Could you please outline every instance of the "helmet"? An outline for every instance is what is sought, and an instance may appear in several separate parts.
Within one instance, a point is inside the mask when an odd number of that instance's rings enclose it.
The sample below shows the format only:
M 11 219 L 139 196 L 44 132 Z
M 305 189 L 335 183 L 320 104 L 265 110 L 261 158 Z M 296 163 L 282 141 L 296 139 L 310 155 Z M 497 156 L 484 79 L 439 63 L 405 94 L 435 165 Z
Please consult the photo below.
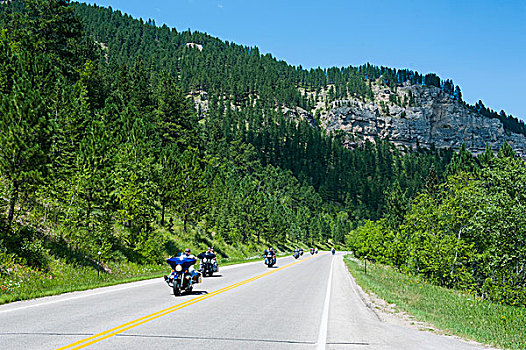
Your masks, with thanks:
M 190 248 L 186 248 L 185 251 L 185 253 L 190 253 L 191 252 Z

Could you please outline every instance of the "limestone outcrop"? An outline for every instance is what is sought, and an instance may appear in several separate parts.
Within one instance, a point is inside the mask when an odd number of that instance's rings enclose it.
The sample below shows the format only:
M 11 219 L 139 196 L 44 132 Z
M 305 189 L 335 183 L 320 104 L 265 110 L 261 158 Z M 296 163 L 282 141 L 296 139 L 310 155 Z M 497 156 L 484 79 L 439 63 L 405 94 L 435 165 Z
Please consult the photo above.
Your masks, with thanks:
M 351 98 L 342 100 L 332 101 L 329 108 L 319 112 L 319 121 L 324 129 L 331 131 L 342 130 L 348 137 L 350 145 L 363 143 L 367 139 L 372 141 L 376 138 L 387 139 L 396 144 L 414 148 L 418 146 L 422 147 L 451 148 L 457 150 L 464 142 L 468 150 L 476 154 L 484 151 L 487 142 L 493 149 L 497 149 L 506 141 L 522 156 L 526 155 L 526 136 L 510 132 L 505 130 L 500 120 L 488 118 L 478 113 L 435 86 L 405 85 L 393 92 L 389 88 L 375 85 L 373 89 L 375 96 L 374 101 Z

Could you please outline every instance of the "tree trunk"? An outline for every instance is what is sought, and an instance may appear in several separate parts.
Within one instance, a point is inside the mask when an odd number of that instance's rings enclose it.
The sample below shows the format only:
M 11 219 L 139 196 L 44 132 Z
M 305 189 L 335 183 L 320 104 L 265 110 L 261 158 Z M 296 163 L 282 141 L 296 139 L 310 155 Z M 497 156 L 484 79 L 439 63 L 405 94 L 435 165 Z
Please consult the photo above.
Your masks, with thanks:
M 164 203 L 162 203 L 161 225 L 163 228 L 165 224 L 165 207 Z
M 87 202 L 86 219 L 86 228 L 89 233 L 90 231 L 91 211 L 91 192 L 87 197 Z
M 458 257 L 458 244 L 460 240 L 461 236 L 461 234 L 463 227 L 461 227 L 458 233 L 457 241 L 457 245 L 456 248 L 454 261 L 452 265 L 451 274 L 452 277 L 454 272 L 456 262 Z
M 188 209 L 187 211 L 188 206 L 186 202 L 184 207 L 183 224 L 183 231 L 186 235 L 187 229 L 187 219 L 188 213 L 187 215 Z
M 243 225 L 242 236 L 242 244 L 245 244 L 247 236 L 246 227 L 246 225 Z
M 13 191 L 9 202 L 8 217 L 8 224 L 9 226 L 14 217 L 14 212 L 16 203 L 18 199 L 19 191 L 19 185 L 16 181 L 14 182 L 13 183 Z

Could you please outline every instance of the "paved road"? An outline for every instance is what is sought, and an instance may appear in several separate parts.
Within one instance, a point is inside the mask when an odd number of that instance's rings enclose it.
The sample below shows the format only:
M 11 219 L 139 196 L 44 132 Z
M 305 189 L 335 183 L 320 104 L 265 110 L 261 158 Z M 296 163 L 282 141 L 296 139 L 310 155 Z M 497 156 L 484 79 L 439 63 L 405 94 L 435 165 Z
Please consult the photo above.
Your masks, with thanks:
M 202 284 L 197 285 L 192 295 L 175 297 L 162 279 L 139 282 L 0 306 L 0 349 L 152 349 L 156 348 L 217 349 L 475 349 L 479 347 L 450 338 L 382 322 L 363 303 L 354 289 L 340 255 L 321 253 L 311 257 L 308 253 L 296 261 L 291 257 L 279 258 L 277 268 L 267 269 L 262 262 L 223 267 L 220 276 L 205 278 Z

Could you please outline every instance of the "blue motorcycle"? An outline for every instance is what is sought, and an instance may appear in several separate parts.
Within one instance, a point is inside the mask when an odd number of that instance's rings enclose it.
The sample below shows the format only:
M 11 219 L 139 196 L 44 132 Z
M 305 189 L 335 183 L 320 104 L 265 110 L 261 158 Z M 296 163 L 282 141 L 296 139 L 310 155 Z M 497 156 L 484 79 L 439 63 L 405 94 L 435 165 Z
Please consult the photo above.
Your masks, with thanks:
M 168 285 L 173 288 L 173 292 L 175 296 L 179 296 L 184 292 L 191 292 L 194 284 L 201 283 L 202 279 L 200 273 L 196 271 L 190 271 L 190 267 L 196 263 L 196 259 L 187 257 L 184 253 L 180 255 L 170 258 L 166 260 L 173 270 L 170 276 L 165 276 L 165 279 Z

